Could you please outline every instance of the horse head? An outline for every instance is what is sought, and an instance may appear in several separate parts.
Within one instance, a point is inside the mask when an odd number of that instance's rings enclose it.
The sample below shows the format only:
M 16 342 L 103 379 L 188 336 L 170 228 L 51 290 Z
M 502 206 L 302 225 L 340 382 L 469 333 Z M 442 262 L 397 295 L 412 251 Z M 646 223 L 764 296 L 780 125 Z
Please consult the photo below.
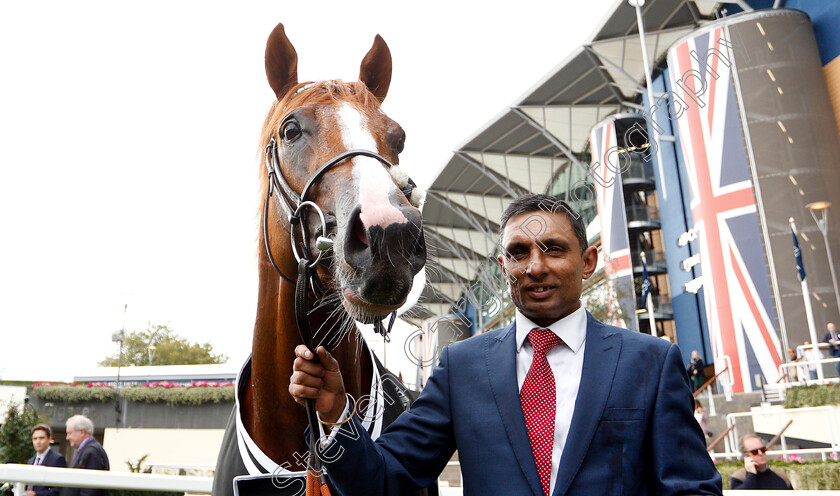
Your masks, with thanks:
M 300 84 L 297 79 L 297 56 L 280 23 L 270 35 L 266 49 L 265 64 L 268 81 L 277 98 L 266 120 L 262 135 L 262 144 L 267 151 L 268 177 L 263 178 L 263 188 L 270 188 L 272 168 L 278 169 L 274 174 L 288 185 L 290 191 L 273 191 L 274 203 L 266 202 L 267 234 L 281 274 L 295 275 L 297 270 L 286 243 L 293 243 L 296 252 L 310 260 L 321 257 L 316 269 L 318 277 L 335 303 L 340 303 L 353 319 L 369 322 L 393 312 L 406 302 L 415 275 L 425 265 L 426 251 L 420 210 L 421 194 L 397 164 L 406 139 L 402 127 L 379 108 L 387 93 L 391 76 L 391 54 L 383 39 L 377 35 L 372 47 L 361 63 L 359 82 L 334 80 Z M 287 219 L 297 205 L 300 214 L 299 227 Z M 300 195 L 283 210 L 281 197 Z

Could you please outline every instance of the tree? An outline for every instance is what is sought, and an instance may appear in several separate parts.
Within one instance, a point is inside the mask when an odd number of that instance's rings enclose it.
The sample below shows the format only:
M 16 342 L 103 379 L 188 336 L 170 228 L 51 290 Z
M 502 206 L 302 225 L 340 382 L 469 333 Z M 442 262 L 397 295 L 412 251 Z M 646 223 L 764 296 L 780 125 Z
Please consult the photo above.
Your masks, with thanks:
M 0 463 L 24 463 L 35 454 L 31 439 L 31 428 L 42 421 L 36 408 L 25 403 L 22 409 L 18 403 L 11 401 L 7 410 L 5 423 L 0 426 Z
M 581 298 L 587 310 L 598 320 L 602 322 L 609 323 L 630 317 L 630 312 L 635 311 L 635 308 L 625 309 L 619 302 L 626 300 L 635 307 L 635 298 L 629 299 L 626 297 L 631 294 L 632 289 L 629 284 L 615 285 L 609 286 L 605 277 L 604 279 L 594 284 L 585 290 Z
M 151 355 L 153 365 L 215 364 L 224 363 L 228 357 L 224 354 L 213 354 L 213 347 L 211 343 L 191 343 L 187 339 L 177 335 L 172 329 L 165 325 L 150 323 L 146 329 L 141 331 L 131 331 L 124 336 L 122 365 L 149 365 Z M 98 363 L 102 366 L 118 366 L 119 351 Z M 150 352 L 150 344 L 156 347 Z

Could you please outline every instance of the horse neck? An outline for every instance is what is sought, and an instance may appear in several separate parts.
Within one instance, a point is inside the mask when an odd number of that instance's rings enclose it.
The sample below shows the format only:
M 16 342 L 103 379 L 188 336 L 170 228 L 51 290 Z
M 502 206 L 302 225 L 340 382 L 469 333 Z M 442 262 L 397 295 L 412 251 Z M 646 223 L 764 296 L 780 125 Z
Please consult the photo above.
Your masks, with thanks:
M 294 348 L 302 343 L 296 323 L 294 305 L 294 285 L 282 281 L 271 265 L 265 252 L 261 250 L 259 258 L 259 284 L 258 307 L 252 350 L 251 380 L 243 402 L 243 422 L 257 445 L 273 460 L 278 463 L 289 461 L 294 468 L 299 463 L 294 456 L 295 452 L 303 454 L 307 451 L 303 433 L 307 423 L 304 407 L 295 403 L 288 391 L 294 359 Z M 372 364 L 367 353 L 359 353 L 361 337 L 357 332 L 350 332 L 330 351 L 339 363 L 347 392 L 355 398 L 368 394 L 372 375 Z M 313 330 L 335 323 L 327 320 L 332 308 L 324 308 L 310 315 L 310 325 Z M 276 260 L 281 269 L 295 266 L 292 260 Z M 296 273 L 283 271 L 285 275 L 294 277 Z

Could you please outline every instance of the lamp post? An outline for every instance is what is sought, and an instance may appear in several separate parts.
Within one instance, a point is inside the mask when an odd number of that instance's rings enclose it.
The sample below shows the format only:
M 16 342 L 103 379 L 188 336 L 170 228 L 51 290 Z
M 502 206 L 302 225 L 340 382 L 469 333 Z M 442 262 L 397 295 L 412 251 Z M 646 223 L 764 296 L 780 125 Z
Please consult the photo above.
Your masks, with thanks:
M 832 203 L 828 201 L 819 201 L 806 205 L 824 238 L 828 262 L 831 274 L 837 307 L 837 311 L 840 312 L 840 294 L 838 291 L 838 287 L 836 275 L 828 237 L 828 218 L 827 214 L 828 210 Z
M 156 348 L 155 344 L 151 344 L 147 346 L 147 347 L 149 362 L 149 366 L 152 366 L 152 361 L 155 354 Z
M 125 335 L 125 321 L 127 310 L 127 302 L 124 306 L 124 315 L 122 328 L 112 334 L 112 342 L 119 342 L 120 347 L 119 351 L 117 372 L 116 381 L 116 395 L 115 408 L 117 415 L 117 424 L 119 424 L 121 420 L 120 389 L 120 375 L 123 352 L 123 347 Z

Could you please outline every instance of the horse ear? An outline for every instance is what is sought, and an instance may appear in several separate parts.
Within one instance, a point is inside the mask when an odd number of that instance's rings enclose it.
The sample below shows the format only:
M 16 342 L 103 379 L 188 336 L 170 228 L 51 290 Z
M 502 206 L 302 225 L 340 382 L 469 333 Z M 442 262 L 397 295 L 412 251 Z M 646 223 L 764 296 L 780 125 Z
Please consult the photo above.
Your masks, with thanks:
M 265 68 L 268 81 L 278 99 L 282 98 L 288 90 L 297 83 L 297 55 L 293 46 L 286 36 L 283 24 L 279 23 L 270 34 L 266 45 L 265 62 Z
M 361 64 L 359 78 L 378 99 L 382 103 L 388 91 L 390 83 L 392 70 L 392 60 L 390 50 L 382 37 L 377 34 L 372 47 L 364 58 Z

